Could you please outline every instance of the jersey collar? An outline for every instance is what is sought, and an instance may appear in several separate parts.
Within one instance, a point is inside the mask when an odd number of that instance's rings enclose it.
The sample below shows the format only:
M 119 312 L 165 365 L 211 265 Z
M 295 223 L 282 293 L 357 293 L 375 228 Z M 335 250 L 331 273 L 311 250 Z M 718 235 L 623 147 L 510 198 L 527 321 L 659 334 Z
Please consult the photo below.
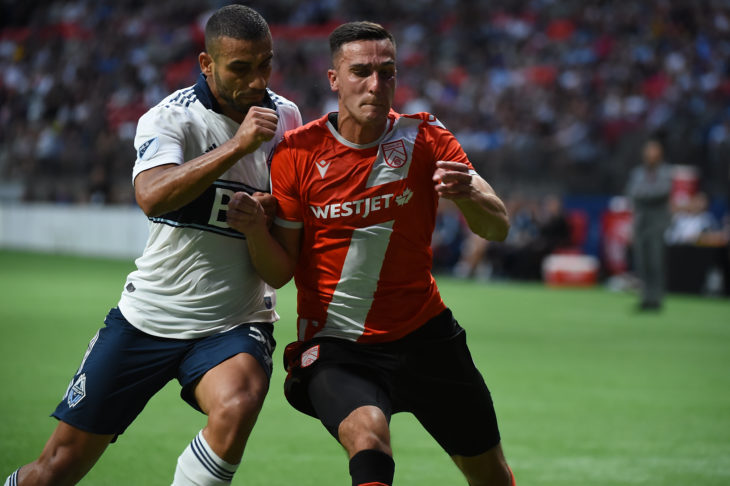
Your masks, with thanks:
M 361 149 L 367 149 L 379 145 L 387 135 L 393 128 L 399 117 L 398 113 L 391 109 L 388 115 L 388 120 L 385 128 L 382 134 L 374 141 L 367 144 L 356 144 L 346 139 L 339 133 L 338 126 L 338 112 L 331 112 L 324 117 L 326 121 L 325 125 L 333 136 L 342 144 L 352 148 Z
M 195 93 L 199 101 L 208 109 L 212 110 L 217 113 L 223 114 L 221 107 L 213 95 L 208 85 L 204 74 L 201 72 L 194 87 Z

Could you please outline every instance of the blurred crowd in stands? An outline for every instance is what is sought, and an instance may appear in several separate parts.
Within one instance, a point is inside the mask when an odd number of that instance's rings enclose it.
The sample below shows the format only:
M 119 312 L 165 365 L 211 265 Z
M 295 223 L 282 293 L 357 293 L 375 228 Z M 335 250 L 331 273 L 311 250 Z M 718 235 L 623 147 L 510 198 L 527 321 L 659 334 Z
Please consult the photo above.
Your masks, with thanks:
M 506 199 L 512 226 L 505 242 L 488 242 L 471 233 L 456 207 L 448 201 L 441 205 L 433 238 L 434 264 L 437 272 L 450 273 L 457 277 L 481 280 L 539 280 L 544 278 L 543 261 L 550 254 L 577 255 L 586 253 L 586 241 L 591 224 L 588 212 L 579 208 L 567 208 L 555 193 L 542 196 L 512 195 Z M 696 247 L 700 253 L 706 249 L 725 249 L 718 254 L 717 266 L 722 271 L 730 271 L 730 217 L 726 209 L 718 215 L 709 209 L 709 199 L 706 193 L 699 191 L 687 198 L 678 198 L 671 203 L 671 222 L 665 234 L 665 244 L 670 247 Z M 633 267 L 631 241 L 631 212 L 624 196 L 615 196 L 608 204 L 613 207 L 605 210 L 596 225 L 603 239 L 593 253 L 599 258 L 601 265 L 599 278 L 604 279 L 617 276 L 631 278 Z M 684 264 L 692 266 L 694 257 L 690 256 Z M 708 265 L 713 262 L 705 262 L 701 265 Z
M 337 106 L 326 79 L 329 57 L 326 36 L 341 21 L 368 19 L 382 23 L 394 33 L 398 44 L 399 84 L 394 107 L 403 112 L 431 111 L 457 136 L 480 173 L 497 188 L 513 208 L 513 238 L 525 238 L 541 229 L 521 230 L 523 208 L 547 210 L 542 197 L 583 194 L 615 195 L 622 193 L 629 169 L 636 164 L 639 147 L 649 134 L 663 138 L 669 163 L 697 167 L 703 192 L 710 201 L 727 201 L 730 184 L 730 0 L 508 0 L 491 2 L 475 0 L 399 0 L 356 2 L 341 0 L 260 0 L 243 2 L 260 11 L 271 25 L 275 44 L 275 67 L 270 87 L 298 103 L 306 123 Z M 198 75 L 197 53 L 204 49 L 202 27 L 211 10 L 230 2 L 213 0 L 73 0 L 34 2 L 0 1 L 0 199 L 79 203 L 134 204 L 130 173 L 135 156 L 132 141 L 138 117 L 172 90 L 192 84 Z

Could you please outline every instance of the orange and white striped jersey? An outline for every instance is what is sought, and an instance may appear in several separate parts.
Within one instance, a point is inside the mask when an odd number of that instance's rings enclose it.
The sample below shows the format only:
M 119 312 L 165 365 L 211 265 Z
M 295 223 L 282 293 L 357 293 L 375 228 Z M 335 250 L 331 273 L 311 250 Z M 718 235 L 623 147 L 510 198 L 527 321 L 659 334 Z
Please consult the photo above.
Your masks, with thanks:
M 431 237 L 434 229 L 438 198 L 432 179 L 438 160 L 461 161 L 473 168 L 457 140 L 434 116 L 426 113 L 403 115 L 391 111 L 386 129 L 379 139 L 367 145 L 352 144 L 340 135 L 331 121 L 336 114 L 331 114 L 285 134 L 273 157 L 271 171 L 272 191 L 278 201 L 276 225 L 302 229 L 301 249 L 294 277 L 298 292 L 298 331 L 299 341 L 315 337 L 333 337 L 362 342 L 388 342 L 405 336 L 445 309 L 431 271 L 432 262 Z

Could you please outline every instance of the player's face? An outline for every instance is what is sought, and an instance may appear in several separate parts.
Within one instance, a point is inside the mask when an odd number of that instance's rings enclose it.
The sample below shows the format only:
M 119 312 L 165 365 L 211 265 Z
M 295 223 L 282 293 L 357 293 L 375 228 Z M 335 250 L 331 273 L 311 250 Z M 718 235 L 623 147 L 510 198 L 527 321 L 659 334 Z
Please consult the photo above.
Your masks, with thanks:
M 217 47 L 205 66 L 201 65 L 211 90 L 225 112 L 239 114 L 233 118 L 239 118 L 247 113 L 250 107 L 262 103 L 271 74 L 272 66 L 273 50 L 271 37 L 267 37 L 263 39 L 253 41 L 222 37 L 218 41 Z
M 351 42 L 343 45 L 339 53 L 334 60 L 334 68 L 328 72 L 331 89 L 338 94 L 340 117 L 350 117 L 361 125 L 379 125 L 384 123 L 392 105 L 396 84 L 395 48 L 388 39 L 381 40 L 367 40 Z

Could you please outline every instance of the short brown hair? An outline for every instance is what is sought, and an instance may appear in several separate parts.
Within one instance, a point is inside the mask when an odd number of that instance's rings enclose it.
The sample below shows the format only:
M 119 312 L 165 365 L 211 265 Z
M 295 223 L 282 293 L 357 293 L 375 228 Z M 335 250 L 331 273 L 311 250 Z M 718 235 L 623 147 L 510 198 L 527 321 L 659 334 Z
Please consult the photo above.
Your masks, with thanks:
M 357 21 L 343 24 L 339 26 L 330 34 L 329 39 L 330 49 L 332 58 L 334 58 L 344 44 L 351 42 L 363 40 L 380 40 L 387 39 L 395 46 L 395 40 L 392 34 L 381 25 L 373 22 L 365 21 Z

